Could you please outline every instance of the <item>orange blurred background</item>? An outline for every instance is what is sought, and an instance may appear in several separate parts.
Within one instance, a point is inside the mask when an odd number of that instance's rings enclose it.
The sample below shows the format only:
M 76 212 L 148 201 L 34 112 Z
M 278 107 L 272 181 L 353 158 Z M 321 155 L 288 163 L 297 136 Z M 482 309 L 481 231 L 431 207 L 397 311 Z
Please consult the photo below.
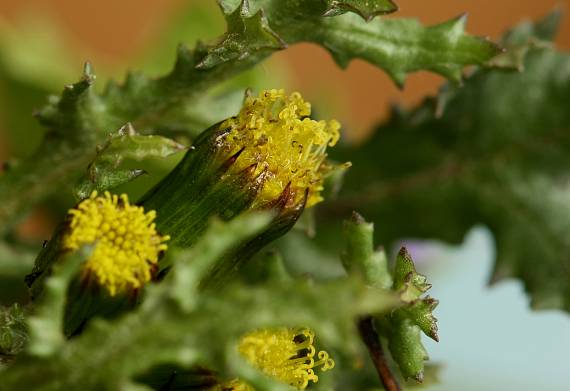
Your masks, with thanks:
M 54 20 L 63 30 L 65 41 L 77 70 L 76 74 L 70 75 L 70 82 L 78 75 L 84 62 L 88 60 L 98 68 L 124 68 L 129 59 L 134 58 L 168 26 L 169 21 L 187 7 L 211 4 L 213 13 L 217 14 L 222 25 L 221 13 L 215 7 L 215 0 L 101 0 L 95 1 L 59 0 L 0 0 L 0 18 L 14 24 L 27 14 L 44 16 Z M 325 102 L 331 106 L 334 114 L 349 131 L 347 137 L 357 139 L 366 134 L 374 124 L 386 116 L 390 104 L 398 102 L 408 106 L 416 103 L 426 95 L 434 95 L 443 81 L 442 77 L 422 71 L 410 76 L 404 89 L 400 91 L 384 72 L 360 60 L 353 61 L 346 70 L 339 69 L 325 50 L 313 44 L 298 44 L 276 54 L 262 65 L 262 71 L 271 74 L 273 68 L 286 69 L 288 87 L 302 92 L 309 101 Z M 400 10 L 395 16 L 417 18 L 428 25 L 440 23 L 465 12 L 469 15 L 467 30 L 472 34 L 486 36 L 496 39 L 509 27 L 525 19 L 539 18 L 557 6 L 569 9 L 570 1 L 543 0 L 539 2 L 534 0 L 442 0 L 422 1 L 399 0 Z M 570 18 L 565 18 L 557 42 L 558 47 L 570 50 Z M 41 236 L 49 233 L 50 224 L 38 230 L 36 225 L 24 224 L 23 229 Z M 10 153 L 2 139 L 2 131 L 0 127 L 0 161 L 9 157 Z M 46 62 L 57 62 L 59 58 L 45 58 Z M 171 47 L 172 59 L 175 55 L 175 47 Z M 29 221 L 38 222 L 37 216 Z M 139 64 L 128 64 L 135 67 Z
M 140 51 L 169 21 L 170 17 L 183 7 L 215 2 L 215 0 L 119 0 L 80 1 L 72 0 L 0 0 L 0 16 L 9 21 L 16 21 L 19 16 L 28 11 L 47 13 L 63 26 L 72 53 L 76 54 L 77 68 L 87 59 L 96 65 L 105 64 L 111 65 Z M 325 96 L 342 108 L 339 117 L 357 133 L 368 128 L 385 115 L 390 103 L 398 102 L 413 104 L 427 94 L 434 94 L 444 79 L 426 72 L 420 72 L 410 77 L 404 90 L 400 91 L 383 72 L 360 60 L 353 61 L 346 70 L 339 69 L 324 50 L 312 44 L 297 44 L 285 51 L 276 54 L 262 66 L 269 72 L 274 63 L 285 64 L 289 71 L 290 87 L 302 91 L 310 100 Z M 473 34 L 496 38 L 507 28 L 525 19 L 541 17 L 557 6 L 568 9 L 569 1 L 545 0 L 541 1 L 529 0 L 442 0 L 422 1 L 399 0 L 400 10 L 395 16 L 419 18 L 425 25 L 437 24 L 467 11 L 469 18 L 467 30 Z M 570 20 L 566 17 L 557 41 L 560 48 L 570 49 Z

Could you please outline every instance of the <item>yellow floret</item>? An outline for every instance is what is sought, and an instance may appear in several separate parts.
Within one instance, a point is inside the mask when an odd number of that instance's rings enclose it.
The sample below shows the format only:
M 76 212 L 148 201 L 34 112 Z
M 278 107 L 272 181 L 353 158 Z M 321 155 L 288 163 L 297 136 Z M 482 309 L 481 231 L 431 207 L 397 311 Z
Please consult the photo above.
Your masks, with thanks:
M 316 349 L 313 344 L 315 336 L 311 330 L 305 328 L 301 329 L 279 328 L 277 329 L 265 329 L 252 332 L 246 335 L 240 340 L 239 351 L 248 361 L 268 375 L 282 382 L 302 390 L 306 388 L 310 381 L 317 382 L 318 378 L 313 369 L 320 366 L 322 371 L 326 371 L 334 367 L 334 362 L 324 350 L 317 353 L 318 360 L 315 360 Z
M 257 163 L 256 173 L 266 172 L 266 179 L 263 189 L 254 206 L 262 205 L 278 198 L 289 184 L 293 202 L 297 204 L 303 200 L 306 190 L 308 190 L 307 208 L 323 200 L 320 193 L 323 189 L 323 176 L 330 168 L 325 162 L 327 146 L 333 146 L 338 142 L 340 125 L 336 120 L 324 121 L 316 121 L 307 117 L 312 113 L 310 103 L 304 101 L 300 94 L 296 92 L 287 96 L 283 90 L 270 90 L 262 92 L 258 97 L 247 96 L 239 115 L 225 121 L 221 127 L 231 129 L 226 141 L 234 152 L 244 149 L 232 170 L 240 171 Z
M 145 213 L 143 208 L 135 205 L 131 205 L 126 194 L 119 196 L 105 192 L 103 196 L 98 196 L 95 190 L 89 198 L 84 200 L 75 208 L 69 211 L 70 220 L 69 225 L 69 230 L 63 238 L 63 249 L 68 250 L 76 250 L 85 245 L 93 245 L 91 256 L 85 262 L 82 269 L 83 276 L 93 276 L 100 285 L 106 287 L 111 296 L 129 289 L 135 289 L 142 286 L 151 279 L 153 270 L 157 268 L 159 254 L 167 249 L 166 242 L 170 237 L 159 235 L 153 222 L 156 216 L 155 210 Z

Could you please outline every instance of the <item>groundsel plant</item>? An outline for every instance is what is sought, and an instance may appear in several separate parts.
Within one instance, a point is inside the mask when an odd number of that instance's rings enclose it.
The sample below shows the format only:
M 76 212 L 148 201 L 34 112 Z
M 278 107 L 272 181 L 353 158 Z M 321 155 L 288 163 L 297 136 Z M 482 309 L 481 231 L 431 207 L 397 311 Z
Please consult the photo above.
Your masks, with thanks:
M 387 248 L 403 238 L 418 237 L 457 242 L 474 223 L 486 223 L 497 238 L 498 257 L 493 280 L 512 276 L 522 279 L 535 307 L 570 309 L 567 252 L 568 244 L 567 172 L 559 168 L 570 164 L 565 131 L 569 129 L 569 55 L 556 52 L 551 43 L 560 15 L 514 28 L 498 43 L 465 33 L 465 16 L 427 27 L 415 20 L 382 17 L 399 9 L 390 0 L 217 0 L 227 31 L 210 43 L 199 42 L 194 49 L 179 45 L 171 72 L 158 78 L 130 72 L 123 83 L 111 81 L 105 89 L 96 89 L 94 66 L 86 64 L 80 81 L 66 86 L 60 96 L 52 96 L 35 115 L 47 133 L 37 152 L 20 161 L 4 164 L 0 179 L 0 294 L 0 363 L 0 390 L 191 390 L 218 391 L 311 390 L 400 390 L 437 382 L 438 366 L 430 362 L 421 338 L 440 339 L 435 311 L 439 301 L 426 294 L 432 285 L 417 270 L 410 250 Z M 399 87 L 412 71 L 432 71 L 450 80 L 440 94 L 411 110 L 395 109 L 362 146 L 349 145 L 340 134 L 347 131 L 323 101 L 306 102 L 301 92 L 288 90 L 278 78 L 256 69 L 269 55 L 301 41 L 322 45 L 342 68 L 358 57 L 384 70 Z M 44 244 L 24 240 L 18 226 L 27 213 L 39 207 L 52 211 L 54 230 Z M 191 7 L 184 23 L 204 17 Z M 58 57 L 38 59 L 58 66 Z M 0 40 L 1 55 L 10 52 Z

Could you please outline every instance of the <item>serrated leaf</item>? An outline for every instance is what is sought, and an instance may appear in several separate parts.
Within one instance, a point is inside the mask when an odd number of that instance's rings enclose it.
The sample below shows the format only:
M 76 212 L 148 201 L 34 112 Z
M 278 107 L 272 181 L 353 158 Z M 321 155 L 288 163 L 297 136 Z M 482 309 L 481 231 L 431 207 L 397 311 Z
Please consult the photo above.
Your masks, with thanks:
M 437 324 L 437 319 L 434 317 L 433 312 L 438 305 L 438 301 L 428 296 L 425 298 L 413 301 L 409 306 L 405 306 L 401 308 L 408 318 L 421 329 L 424 334 L 438 342 L 439 338 L 437 333 L 438 329 Z
M 403 246 L 400 250 L 396 258 L 396 261 L 394 273 L 394 282 L 393 289 L 400 293 L 401 299 L 407 302 L 411 302 L 419 298 L 424 293 L 431 288 L 431 285 L 427 283 L 427 278 L 416 271 L 414 263 L 408 251 Z
M 36 203 L 61 190 L 68 190 L 89 162 L 91 145 L 104 141 L 107 132 L 129 122 L 145 133 L 167 128 L 171 123 L 166 116 L 171 110 L 195 103 L 207 90 L 261 62 L 274 51 L 296 42 L 313 42 L 327 48 L 342 67 L 355 58 L 362 58 L 385 70 L 399 85 L 403 84 L 408 73 L 427 69 L 458 81 L 464 65 L 485 63 L 498 52 L 497 47 L 487 41 L 464 34 L 464 17 L 427 29 L 414 20 L 393 20 L 365 22 L 357 15 L 351 13 L 332 17 L 323 17 L 327 5 L 320 0 L 294 1 L 269 0 L 235 1 L 226 0 L 219 3 L 228 17 L 228 33 L 210 45 L 198 43 L 193 51 L 180 45 L 174 69 L 163 77 L 151 78 L 139 72 L 130 72 L 122 86 L 112 81 L 102 93 L 96 93 L 92 87 L 94 76 L 90 67 L 86 66 L 83 79 L 78 83 L 68 86 L 60 97 L 52 97 L 48 105 L 38 112 L 39 119 L 48 129 L 50 135 L 36 152 L 15 169 L 0 177 L 0 220 L 9 222 L 0 228 L 4 232 L 10 229 L 19 217 Z M 356 1 L 338 2 L 356 5 Z M 130 173 L 122 173 L 128 178 Z
M 499 48 L 488 40 L 464 34 L 466 19 L 465 15 L 441 24 L 429 27 L 422 26 L 417 20 L 405 19 L 375 20 L 367 23 L 354 13 L 340 15 L 349 9 L 357 13 L 362 13 L 366 19 L 373 14 L 373 10 L 390 9 L 387 1 L 328 1 L 324 10 L 320 0 L 286 3 L 275 0 L 250 0 L 247 7 L 250 12 L 263 10 L 267 16 L 267 22 L 281 39 L 288 44 L 306 41 L 319 44 L 326 48 L 341 67 L 346 67 L 352 59 L 361 58 L 385 70 L 399 86 L 403 86 L 408 73 L 421 70 L 429 70 L 440 74 L 452 80 L 459 81 L 463 67 L 472 64 L 484 64 L 500 52 Z M 243 7 L 243 3 L 236 9 L 234 3 L 225 1 L 220 6 L 233 16 Z M 321 17 L 332 9 L 333 17 Z M 294 29 L 284 26 L 295 25 Z
M 408 73 L 420 70 L 429 70 L 455 81 L 460 81 L 463 67 L 469 64 L 483 64 L 499 53 L 498 47 L 489 41 L 464 34 L 466 18 L 464 16 L 436 26 L 424 27 L 418 21 L 409 19 L 394 19 L 373 21 L 367 24 L 362 24 L 355 15 L 344 15 L 323 21 L 323 29 L 319 31 L 320 37 L 316 37 L 316 43 L 321 40 L 341 67 L 346 67 L 353 58 L 361 58 L 384 69 L 398 85 L 403 86 Z M 407 42 L 403 46 L 400 42 Z
M 385 222 L 376 231 L 381 240 L 390 242 L 401 237 L 435 238 L 455 243 L 461 242 L 466 231 L 476 224 L 485 223 L 495 235 L 497 250 L 493 281 L 514 276 L 522 280 L 535 308 L 563 308 L 570 311 L 570 244 L 567 233 L 570 228 L 570 179 L 567 168 L 570 164 L 570 112 L 566 106 L 570 96 L 570 55 L 547 49 L 532 49 L 526 57 L 524 73 L 510 73 L 480 69 L 472 75 L 461 89 L 450 88 L 446 94 L 445 110 L 430 100 L 414 111 L 395 113 L 390 121 L 378 128 L 373 138 L 359 150 L 350 153 L 354 166 L 346 179 L 345 192 L 339 201 L 332 201 L 329 206 L 337 212 L 357 207 L 369 216 Z
M 269 27 L 268 21 L 262 8 L 254 14 L 251 14 L 248 0 L 242 0 L 240 6 L 232 13 L 226 17 L 227 23 L 227 31 L 220 43 L 208 49 L 208 53 L 200 63 L 195 66 L 199 69 L 208 69 L 225 62 L 236 59 L 241 60 L 262 51 L 270 51 L 283 49 L 287 46 L 280 36 Z
M 375 317 L 375 325 L 372 317 L 361 319 L 358 324 L 363 341 L 368 348 L 383 383 L 386 384 L 389 370 L 383 361 L 384 356 L 379 333 L 386 338 L 393 359 L 399 367 L 404 379 L 413 378 L 420 383 L 423 379 L 424 361 L 428 359 L 427 353 L 421 341 L 421 331 L 438 342 L 436 318 L 431 314 L 439 302 L 429 297 L 420 297 L 432 286 L 427 284 L 426 277 L 417 273 L 413 260 L 405 248 L 401 249 L 397 255 L 393 275 L 388 272 L 385 254 L 382 259 L 377 257 L 379 252 L 372 252 L 373 236 L 373 225 L 368 223 L 354 211 L 352 218 L 345 222 L 346 249 L 342 256 L 343 263 L 349 274 L 362 276 L 369 286 L 378 286 L 387 291 L 392 290 L 397 293 L 402 303 L 389 314 Z
M 51 96 L 49 100 L 49 104 L 36 114 L 37 117 L 41 124 L 52 129 L 55 132 L 70 138 L 89 138 L 93 136 L 85 133 L 85 129 L 93 128 L 97 125 L 91 122 L 97 119 L 93 111 L 98 109 L 98 97 L 91 89 L 96 77 L 91 64 L 87 63 L 84 65 L 83 76 L 81 80 L 73 84 L 66 85 L 60 97 L 56 96 Z
M 398 10 L 398 6 L 391 0 L 327 0 L 327 8 L 323 16 L 337 16 L 349 12 L 353 12 L 357 14 L 367 21 L 371 21 L 374 17 L 395 12 Z
M 405 379 L 414 378 L 417 382 L 422 382 L 424 374 L 424 361 L 428 360 L 428 355 L 421 341 L 420 331 L 436 341 L 440 341 L 437 332 L 437 320 L 433 315 L 432 311 L 437 307 L 438 301 L 429 297 L 420 297 L 432 287 L 427 282 L 427 278 L 417 272 L 413 260 L 406 249 L 402 248 L 397 255 L 394 271 L 394 279 L 393 290 L 398 292 L 400 298 L 405 304 L 395 310 L 388 316 L 388 326 L 385 332 L 389 342 L 388 346 L 393 358 L 398 365 Z
M 131 181 L 144 174 L 145 170 L 137 169 L 125 169 L 120 167 L 123 161 L 127 159 L 138 161 L 149 159 L 165 158 L 186 148 L 175 141 L 165 137 L 153 135 L 139 135 L 131 125 L 127 124 L 116 132 L 111 134 L 104 145 L 97 147 L 97 154 L 88 167 L 86 176 L 79 181 L 74 190 L 75 196 L 80 200 L 87 198 L 95 190 L 100 192 L 112 189 L 118 186 Z
M 355 316 L 364 313 L 386 311 L 398 302 L 392 295 L 368 288 L 351 279 L 316 285 L 303 282 L 274 282 L 253 286 L 232 285 L 217 291 L 197 292 L 197 283 L 219 256 L 242 240 L 258 232 L 269 220 L 260 215 L 237 218 L 229 223 L 214 225 L 193 249 L 174 254 L 174 268 L 162 283 L 148 288 L 144 303 L 133 312 L 115 321 L 94 320 L 82 334 L 63 344 L 55 343 L 41 344 L 49 348 L 39 350 L 47 357 L 19 360 L 1 374 L 0 388 L 7 389 L 57 390 L 62 388 L 75 389 L 117 389 L 132 383 L 132 378 L 152 367 L 162 364 L 176 364 L 187 368 L 198 364 L 215 369 L 219 375 L 228 378 L 238 376 L 246 380 L 258 389 L 287 390 L 286 386 L 278 384 L 248 365 L 238 354 L 236 344 L 240 336 L 251 330 L 267 327 L 283 327 L 305 325 L 315 330 L 322 344 L 348 352 L 359 349 L 353 322 Z M 58 300 L 51 300 L 40 308 L 40 315 L 63 306 L 63 298 L 60 294 Z M 32 335 L 32 346 L 38 342 L 37 333 Z M 47 341 L 43 336 L 39 341 Z

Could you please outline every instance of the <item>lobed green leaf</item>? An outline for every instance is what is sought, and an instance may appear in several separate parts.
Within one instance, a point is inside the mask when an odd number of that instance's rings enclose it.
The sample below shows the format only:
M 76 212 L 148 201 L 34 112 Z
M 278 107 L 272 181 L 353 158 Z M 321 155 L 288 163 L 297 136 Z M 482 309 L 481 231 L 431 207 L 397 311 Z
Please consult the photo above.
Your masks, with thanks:
M 216 369 L 219 377 L 230 379 L 237 376 L 247 380 L 258 390 L 275 390 L 287 388 L 267 378 L 240 358 L 236 348 L 240 336 L 251 330 L 268 327 L 295 327 L 301 325 L 313 328 L 324 345 L 347 352 L 358 352 L 360 348 L 354 328 L 354 317 L 364 313 L 380 313 L 389 309 L 397 302 L 391 294 L 366 287 L 352 279 L 319 285 L 291 281 L 271 282 L 254 286 L 232 285 L 222 290 L 202 292 L 197 290 L 197 282 L 226 250 L 254 234 L 268 222 L 266 216 L 253 215 L 239 218 L 224 224 L 214 224 L 193 249 L 175 254 L 173 270 L 163 282 L 150 288 L 142 305 L 130 314 L 113 321 L 97 319 L 90 323 L 82 334 L 66 342 L 62 342 L 62 334 L 48 333 L 52 338 L 38 332 L 31 333 L 30 347 L 37 357 L 21 357 L 1 374 L 0 387 L 9 389 L 57 390 L 62 388 L 77 389 L 114 389 L 137 386 L 133 379 L 149 369 L 163 364 L 178 365 L 188 368 L 198 365 Z M 48 324 L 47 329 L 53 331 L 57 329 L 53 314 L 63 307 L 60 278 L 57 273 L 52 279 L 57 289 L 41 306 L 31 326 L 36 329 L 42 322 Z
M 458 244 L 468 229 L 479 223 L 485 223 L 495 235 L 497 252 L 492 281 L 515 277 L 522 280 L 535 308 L 562 308 L 570 311 L 570 244 L 567 233 L 570 228 L 570 178 L 566 168 L 570 165 L 570 114 L 566 103 L 570 98 L 570 54 L 543 47 L 530 47 L 524 61 L 524 71 L 518 72 L 479 69 L 466 80 L 463 89 L 447 87 L 436 101 L 430 100 L 411 112 L 395 110 L 391 120 L 379 127 L 371 139 L 360 148 L 349 151 L 354 167 L 346 178 L 344 193 L 328 205 L 335 214 L 357 207 L 372 218 L 385 221 L 375 232 L 382 241 L 390 242 L 403 237 L 435 238 Z M 551 35 L 553 20 L 549 19 L 531 29 L 525 23 L 519 31 L 511 32 L 510 36 L 523 36 L 544 39 Z

